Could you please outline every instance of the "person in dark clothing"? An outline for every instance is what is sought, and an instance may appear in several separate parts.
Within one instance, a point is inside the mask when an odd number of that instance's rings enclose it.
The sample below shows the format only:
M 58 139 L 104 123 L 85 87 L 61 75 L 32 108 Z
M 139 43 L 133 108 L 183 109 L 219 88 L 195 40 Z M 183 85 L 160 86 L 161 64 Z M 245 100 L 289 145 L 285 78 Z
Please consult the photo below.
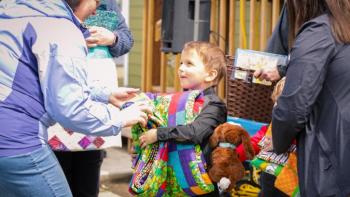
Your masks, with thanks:
M 160 141 L 175 140 L 180 141 L 191 142 L 196 144 L 200 144 L 206 161 L 210 166 L 210 155 L 212 150 L 209 146 L 209 138 L 213 133 L 215 128 L 226 121 L 227 111 L 225 103 L 216 95 L 215 88 L 219 82 L 225 75 L 226 62 L 224 53 L 220 49 L 220 48 L 212 44 L 204 42 L 190 42 L 185 45 L 181 55 L 181 65 L 178 72 L 182 89 L 190 90 L 203 90 L 204 96 L 204 103 L 201 112 L 192 123 L 185 125 L 179 125 L 175 127 L 159 128 L 150 130 L 142 136 L 140 138 L 141 147 Z M 215 191 L 204 196 L 219 196 L 217 187 Z
M 284 55 L 288 55 L 289 51 L 288 36 L 288 17 L 287 6 L 285 3 L 282 8 L 280 18 L 267 44 L 265 51 L 271 53 L 279 54 Z M 286 195 L 275 187 L 274 184 L 277 177 L 265 172 L 261 172 L 260 177 L 260 182 L 261 190 L 259 194 L 260 197 L 266 197 L 270 196 L 277 197 L 282 196 L 280 197 L 285 197 Z M 279 80 L 286 75 L 287 67 L 286 65 L 278 65 L 277 67 L 267 68 L 263 68 L 255 71 L 254 76 L 262 80 L 275 81 Z
M 281 14 L 278 22 L 267 44 L 265 51 L 268 52 L 284 55 L 288 55 L 289 50 L 288 39 L 288 15 L 287 8 L 286 4 L 284 4 L 281 10 Z
M 274 30 L 268 42 L 267 46 L 265 50 L 266 52 L 284 55 L 288 55 L 289 51 L 288 34 L 288 14 L 286 5 L 285 3 L 282 9 L 279 21 Z M 255 70 L 254 76 L 262 80 L 275 81 L 277 81 L 286 75 L 287 67 L 286 65 L 278 65 L 277 67 L 269 68 L 263 68 L 256 71 Z
M 275 170 L 272 169 L 266 170 L 270 167 L 266 167 L 267 166 L 281 165 L 285 167 L 287 162 L 287 158 L 283 163 L 280 159 L 287 156 L 282 155 L 278 155 L 274 153 L 272 149 L 271 138 L 271 127 L 269 126 L 263 137 L 260 138 L 259 143 L 261 149 L 255 157 L 255 159 L 261 159 L 268 162 L 264 169 L 260 166 L 255 167 L 262 169 L 259 182 L 261 189 L 259 193 L 259 197 L 270 197 L 268 196 L 277 197 L 287 197 L 288 195 L 283 192 L 276 187 L 275 188 L 275 183 L 278 175 Z M 282 92 L 284 86 L 285 78 L 281 78 L 275 86 L 271 98 L 275 105 L 278 98 Z M 254 165 L 254 160 L 253 160 L 251 165 Z M 264 156 L 269 155 L 268 158 Z M 294 146 L 296 145 L 291 145 Z M 288 154 L 289 156 L 289 151 Z
M 350 5 L 348 0 L 329 0 L 325 1 L 313 0 L 304 0 L 300 1 L 288 0 L 287 3 L 290 22 L 289 30 L 290 40 L 292 44 L 285 88 L 278 100 L 272 115 L 272 134 L 274 150 L 278 153 L 286 152 L 293 139 L 297 139 L 298 173 L 301 196 L 311 197 L 316 196 L 350 196 L 350 137 L 349 133 L 350 125 L 350 69 L 349 65 L 350 59 Z

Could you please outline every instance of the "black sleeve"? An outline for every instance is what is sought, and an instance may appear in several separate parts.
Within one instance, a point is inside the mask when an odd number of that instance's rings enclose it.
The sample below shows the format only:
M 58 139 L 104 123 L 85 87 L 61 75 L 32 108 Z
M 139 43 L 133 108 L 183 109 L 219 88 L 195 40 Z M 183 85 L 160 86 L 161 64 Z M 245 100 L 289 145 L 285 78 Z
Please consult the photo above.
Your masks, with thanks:
M 313 106 L 318 96 L 322 89 L 323 84 L 325 80 L 327 70 L 327 66 L 335 54 L 335 42 L 331 32 L 331 28 L 325 23 L 310 22 L 305 25 L 297 36 L 295 43 L 291 51 L 285 86 L 281 95 L 277 101 L 277 106 L 273 109 L 272 120 L 272 134 L 274 150 L 279 154 L 285 152 L 288 148 L 292 141 L 300 131 L 303 131 L 310 114 Z
M 267 52 L 284 55 L 288 55 L 288 17 L 286 4 L 284 4 L 283 9 L 282 7 L 280 18 L 278 23 L 274 29 L 274 30 L 271 37 L 268 42 L 267 47 L 265 51 Z
M 191 123 L 187 125 L 180 125 L 175 127 L 159 128 L 157 130 L 157 139 L 160 141 L 170 140 L 171 139 L 179 141 L 192 142 L 196 144 L 200 144 L 209 137 L 211 136 L 215 128 L 222 123 L 226 122 L 227 111 L 226 106 L 223 102 L 219 101 L 210 101 L 202 110 L 195 120 Z

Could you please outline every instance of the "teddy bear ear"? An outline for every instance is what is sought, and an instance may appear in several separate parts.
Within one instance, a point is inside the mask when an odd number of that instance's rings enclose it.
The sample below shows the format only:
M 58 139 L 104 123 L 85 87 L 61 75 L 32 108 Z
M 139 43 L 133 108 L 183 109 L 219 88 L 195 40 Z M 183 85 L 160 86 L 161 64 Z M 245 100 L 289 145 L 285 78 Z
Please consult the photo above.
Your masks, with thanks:
M 224 126 L 224 124 L 222 124 L 217 127 L 216 128 L 213 133 L 209 140 L 209 143 L 211 148 L 215 148 L 218 145 L 219 141 L 220 134 Z

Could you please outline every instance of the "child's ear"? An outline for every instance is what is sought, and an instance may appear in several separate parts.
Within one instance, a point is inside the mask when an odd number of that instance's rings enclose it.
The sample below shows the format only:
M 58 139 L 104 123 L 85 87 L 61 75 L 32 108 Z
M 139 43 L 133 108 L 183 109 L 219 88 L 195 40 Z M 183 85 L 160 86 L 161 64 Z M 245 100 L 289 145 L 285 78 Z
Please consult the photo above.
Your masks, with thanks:
M 211 82 L 215 80 L 218 75 L 218 74 L 217 70 L 213 69 L 212 70 L 208 72 L 208 74 L 205 78 L 205 82 Z

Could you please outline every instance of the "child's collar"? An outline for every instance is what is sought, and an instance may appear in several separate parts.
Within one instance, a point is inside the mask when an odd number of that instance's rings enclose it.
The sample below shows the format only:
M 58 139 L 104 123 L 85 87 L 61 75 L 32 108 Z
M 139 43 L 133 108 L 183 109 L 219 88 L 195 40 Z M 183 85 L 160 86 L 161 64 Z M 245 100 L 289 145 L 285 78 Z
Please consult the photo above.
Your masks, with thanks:
M 203 90 L 204 95 L 215 94 L 216 93 L 215 88 L 217 86 L 211 86 Z
M 215 89 L 217 87 L 214 85 L 215 86 L 211 86 L 204 89 L 202 91 L 204 95 L 214 94 L 216 93 Z M 183 89 L 183 91 L 191 91 L 194 89 Z

